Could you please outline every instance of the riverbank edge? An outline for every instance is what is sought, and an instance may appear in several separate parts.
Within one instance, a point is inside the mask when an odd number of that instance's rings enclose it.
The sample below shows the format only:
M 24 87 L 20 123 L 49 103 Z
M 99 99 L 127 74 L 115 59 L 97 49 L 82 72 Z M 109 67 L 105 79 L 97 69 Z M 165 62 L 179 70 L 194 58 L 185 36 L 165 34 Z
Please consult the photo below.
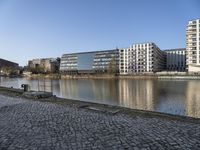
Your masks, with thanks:
M 25 78 L 36 79 L 181 79 L 200 80 L 200 75 L 196 75 L 182 74 L 148 74 L 144 74 L 126 75 L 110 75 L 106 74 L 102 75 L 91 75 L 87 74 L 83 75 L 70 75 L 52 74 L 47 74 L 49 75 L 41 74 L 32 74 L 34 75 L 24 76 Z
M 78 108 L 79 109 L 86 109 L 89 107 L 94 107 L 102 109 L 112 110 L 114 109 L 118 111 L 115 113 L 120 113 L 124 114 L 129 115 L 132 117 L 136 117 L 138 116 L 150 118 L 155 118 L 172 120 L 177 121 L 188 122 L 192 123 L 196 123 L 200 124 L 200 118 L 195 118 L 187 116 L 183 116 L 165 113 L 146 110 L 133 109 L 119 106 L 115 106 L 106 104 L 102 104 L 98 103 L 88 102 L 77 100 L 62 98 L 54 96 L 53 96 L 49 98 L 43 98 L 39 99 L 27 98 L 23 96 L 24 91 L 21 89 L 20 89 L 5 87 L 0 86 L 0 94 L 3 95 L 16 98 L 22 98 L 25 100 L 35 101 L 46 102 L 50 103 L 55 104 L 61 105 L 65 107 L 66 106 L 74 106 Z M 114 112 L 113 116 L 115 114 Z

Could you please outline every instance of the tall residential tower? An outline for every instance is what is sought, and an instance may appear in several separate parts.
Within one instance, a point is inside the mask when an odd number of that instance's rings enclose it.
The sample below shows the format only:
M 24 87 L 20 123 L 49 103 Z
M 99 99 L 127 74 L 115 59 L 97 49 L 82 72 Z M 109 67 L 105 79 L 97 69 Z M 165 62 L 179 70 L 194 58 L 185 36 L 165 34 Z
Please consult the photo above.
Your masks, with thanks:
M 195 19 L 197 20 L 193 20 L 189 21 L 187 26 L 186 33 L 186 54 L 187 52 L 186 59 L 186 64 L 188 72 L 200 72 L 200 19 Z

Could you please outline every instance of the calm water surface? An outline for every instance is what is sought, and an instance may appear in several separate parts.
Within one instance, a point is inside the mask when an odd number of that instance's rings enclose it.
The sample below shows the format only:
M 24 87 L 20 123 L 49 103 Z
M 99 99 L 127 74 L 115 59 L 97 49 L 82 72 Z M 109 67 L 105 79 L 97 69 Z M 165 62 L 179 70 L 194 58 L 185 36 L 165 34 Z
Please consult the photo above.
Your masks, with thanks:
M 44 83 L 41 79 L 39 83 L 38 80 L 32 80 L 24 78 L 6 78 L 0 77 L 0 85 L 10 87 L 12 86 L 18 88 L 24 83 L 29 84 L 32 90 L 41 90 L 45 90 L 50 91 L 52 86 L 53 93 L 59 97 L 101 103 L 122 106 L 132 108 L 147 110 L 170 113 L 189 116 L 196 117 L 200 118 L 200 80 L 171 80 L 147 79 L 143 80 L 135 79 L 83 79 L 51 80 L 46 80 L 44 88 Z

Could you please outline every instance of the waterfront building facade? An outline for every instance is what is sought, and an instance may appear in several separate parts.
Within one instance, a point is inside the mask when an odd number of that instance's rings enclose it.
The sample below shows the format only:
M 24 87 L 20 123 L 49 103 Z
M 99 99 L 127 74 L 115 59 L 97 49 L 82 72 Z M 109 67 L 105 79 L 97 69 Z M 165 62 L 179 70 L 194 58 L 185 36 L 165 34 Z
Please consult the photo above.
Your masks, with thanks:
M 63 73 L 71 74 L 84 73 L 93 73 L 92 66 L 95 54 L 95 52 L 83 52 L 81 53 L 74 53 L 61 55 L 63 56 L 61 58 L 60 71 Z
M 37 59 L 29 60 L 28 63 L 28 68 L 35 70 L 33 69 L 39 69 L 39 72 L 45 72 L 43 73 L 50 72 L 57 72 L 55 71 L 59 70 L 59 64 L 60 66 L 59 58 L 40 58 L 42 59 Z
M 96 73 L 109 73 L 110 70 L 110 73 L 118 73 L 119 71 L 119 50 L 117 49 L 115 50 L 109 50 L 100 52 L 96 52 L 93 65 L 93 69 L 95 72 Z
M 120 74 L 124 74 L 143 73 L 152 73 L 161 71 L 165 70 L 166 64 L 166 56 L 164 51 L 161 51 L 157 45 L 153 43 L 143 43 L 139 44 L 134 44 L 129 47 L 131 48 L 128 48 L 120 49 L 119 54 L 119 66 Z
M 185 72 L 186 70 L 186 49 L 184 48 L 178 48 L 176 49 L 172 49 L 164 50 L 164 51 L 166 54 L 166 71 L 172 71 Z
M 186 57 L 186 61 L 187 71 L 190 72 L 200 72 L 200 19 L 195 19 L 197 20 L 192 20 L 188 22 L 186 33 L 186 53 L 187 53 Z
M 112 50 L 97 51 L 89 52 L 75 53 L 67 54 L 63 54 L 61 58 L 60 69 L 60 70 L 62 73 L 73 74 L 85 74 L 90 73 L 88 74 L 97 73 L 107 73 L 110 69 L 114 69 L 114 72 L 117 72 L 119 67 L 118 66 L 119 54 L 117 49 Z

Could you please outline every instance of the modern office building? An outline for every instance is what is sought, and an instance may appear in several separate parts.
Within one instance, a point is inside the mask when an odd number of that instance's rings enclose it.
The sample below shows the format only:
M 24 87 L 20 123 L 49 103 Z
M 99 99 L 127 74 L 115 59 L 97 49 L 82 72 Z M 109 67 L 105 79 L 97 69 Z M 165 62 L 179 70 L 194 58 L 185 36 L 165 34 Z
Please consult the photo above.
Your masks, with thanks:
M 108 71 L 112 71 L 116 73 L 120 72 L 119 71 L 119 50 L 117 49 L 115 50 L 110 50 L 98 52 L 95 53 L 95 56 L 93 66 L 93 70 L 97 73 L 107 73 Z
M 150 73 L 162 71 L 165 69 L 166 65 L 166 57 L 165 52 L 160 50 L 154 43 L 142 43 L 140 44 L 134 44 L 129 47 L 131 48 L 128 48 L 120 49 L 119 56 L 119 66 L 120 74 L 124 74 L 143 73 Z
M 166 54 L 166 71 L 172 71 L 185 72 L 186 70 L 186 49 L 184 48 L 179 48 L 177 49 L 172 49 L 164 50 L 164 51 Z
M 187 71 L 190 72 L 200 72 L 200 19 L 195 19 L 197 20 L 192 20 L 188 22 L 188 23 L 186 31 L 186 63 Z
M 63 54 L 61 58 L 60 69 L 61 72 L 64 73 L 70 74 L 93 73 L 107 73 L 109 70 L 114 68 L 114 72 L 117 72 L 119 67 L 118 68 L 119 53 L 117 49 L 115 49 L 113 50 L 96 51 L 90 52 L 75 53 L 67 54 Z
M 80 53 L 76 53 L 66 54 L 62 55 L 61 59 L 60 70 L 63 73 L 71 74 L 84 73 L 92 73 L 94 72 L 92 68 L 93 64 L 94 56 L 95 56 L 95 52 L 84 52 Z

